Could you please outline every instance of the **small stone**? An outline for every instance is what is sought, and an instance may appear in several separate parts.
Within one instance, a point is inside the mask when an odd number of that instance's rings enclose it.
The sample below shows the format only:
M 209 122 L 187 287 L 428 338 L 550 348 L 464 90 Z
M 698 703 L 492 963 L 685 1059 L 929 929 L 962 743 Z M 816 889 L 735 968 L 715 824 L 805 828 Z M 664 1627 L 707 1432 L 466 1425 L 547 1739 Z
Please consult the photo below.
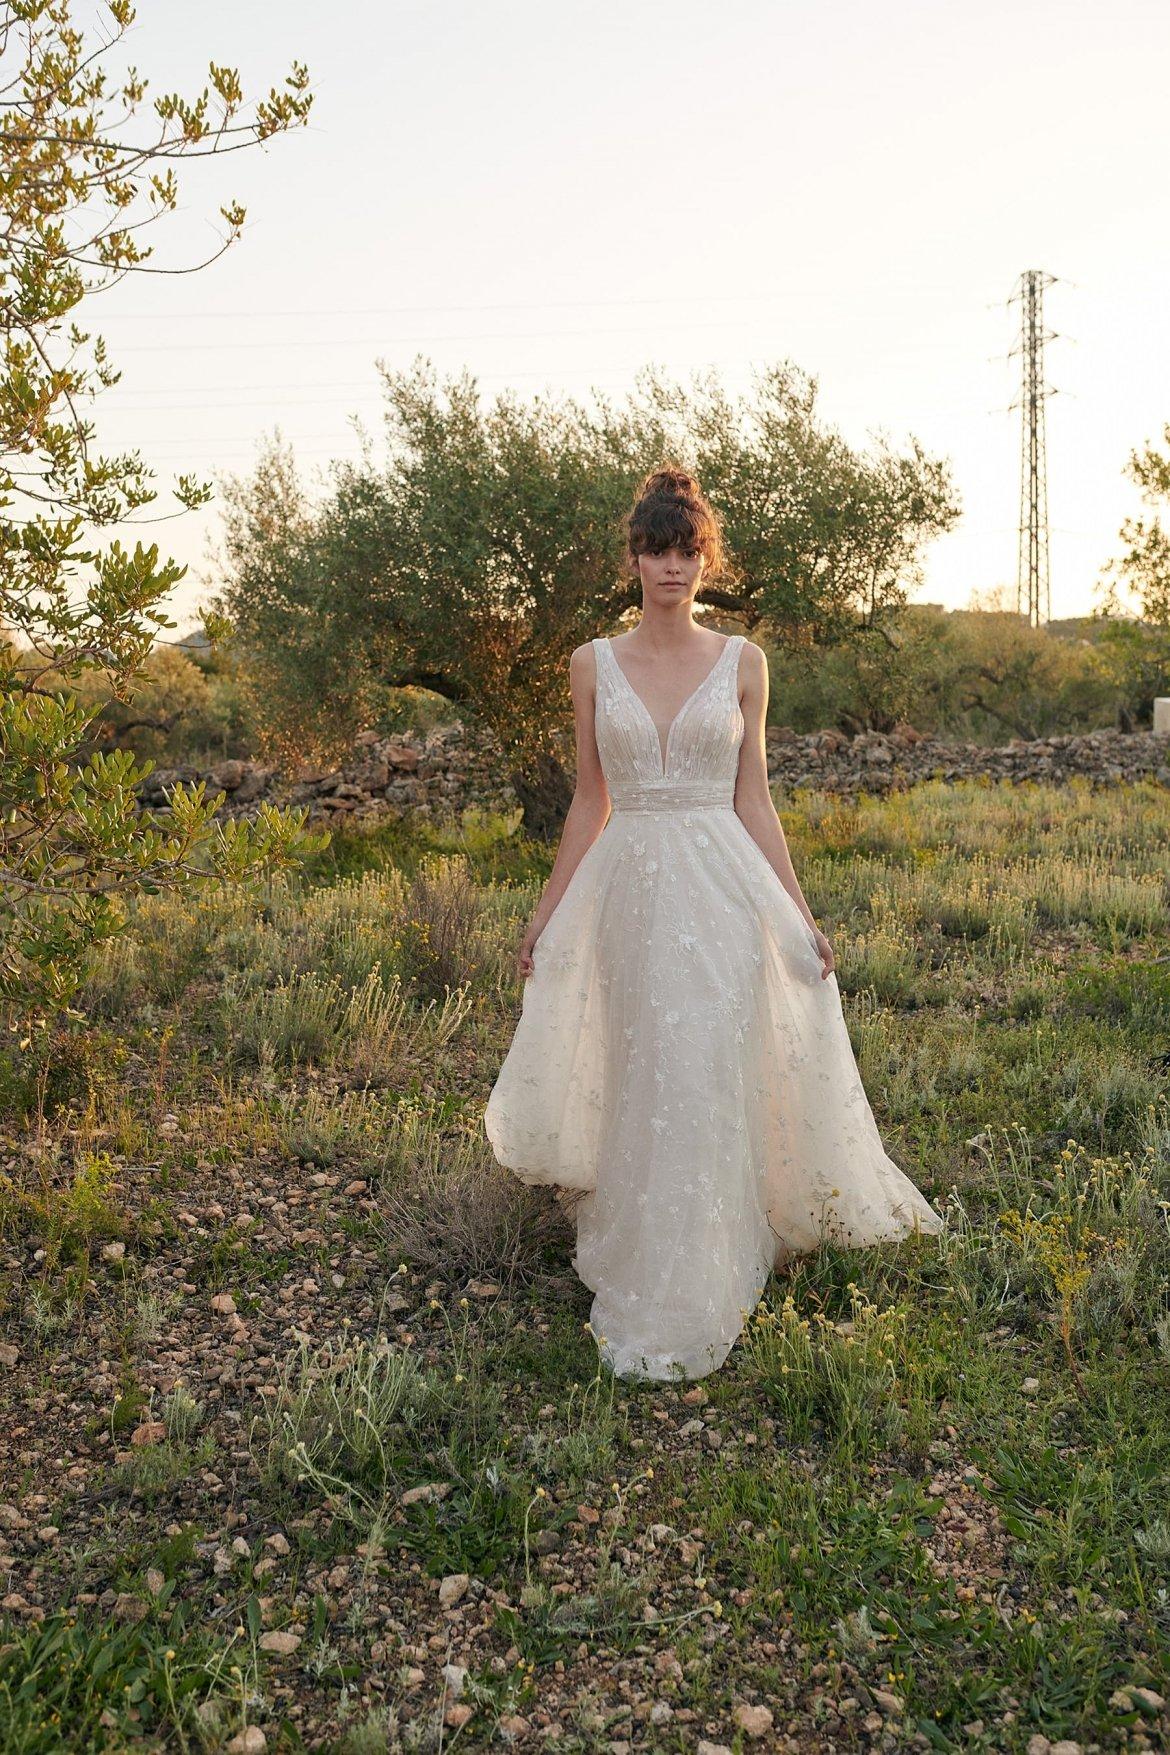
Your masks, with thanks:
M 226 1745 L 227 1755 L 263 1755 L 267 1748 L 267 1739 L 264 1732 L 258 1726 L 250 1726 L 245 1730 L 239 1733 Z
M 283 1533 L 275 1532 L 265 1539 L 266 1544 L 278 1555 L 282 1557 L 287 1557 L 291 1551 L 289 1542 Z
M 236 1313 L 236 1306 L 234 1298 L 230 1293 L 223 1292 L 213 1295 L 210 1302 L 210 1306 L 213 1312 L 224 1315 L 232 1315 Z M 262 1732 L 257 1733 L 263 1737 Z M 249 1729 L 257 1729 L 255 1726 Z M 246 1735 L 250 1733 L 240 1733 Z
M 765 1735 L 773 1728 L 773 1715 L 768 1706 L 741 1704 L 735 1707 L 732 1714 L 733 1720 L 746 1736 L 754 1739 Z
M 1026 1377 L 1021 1384 L 1021 1393 L 1030 1396 L 1035 1395 L 1038 1391 L 1040 1387 L 1040 1380 L 1034 1377 Z M 1058 1746 L 1053 1745 L 1053 1750 Z
M 166 1580 L 164 1575 L 158 1568 L 148 1568 L 145 1575 L 146 1586 L 151 1596 L 157 1598 L 165 1588 Z
M 443 1673 L 443 1678 L 448 1691 L 453 1699 L 458 1699 L 462 1694 L 466 1685 L 467 1671 L 466 1667 L 458 1664 L 449 1663 L 444 1666 Z
M 139 1598 L 132 1593 L 124 1592 L 117 1595 L 113 1608 L 114 1619 L 119 1622 L 129 1624 L 138 1624 L 147 1616 L 147 1605 Z
M 434 1482 L 418 1485 L 403 1492 L 400 1501 L 403 1507 L 407 1507 L 419 1502 L 432 1502 L 444 1498 L 451 1490 L 451 1484 L 447 1482 Z
M 131 1435 L 131 1445 L 137 1447 L 150 1446 L 164 1441 L 166 1437 L 166 1427 L 163 1421 L 146 1421 L 135 1428 Z
M 261 1634 L 258 1643 L 261 1650 L 281 1656 L 288 1656 L 295 1652 L 301 1643 L 301 1636 L 286 1630 L 273 1630 Z
M 0 1366 L 11 1367 L 16 1365 L 20 1356 L 19 1348 L 14 1345 L 5 1343 L 0 1345 Z
M 700 1739 L 697 1746 L 697 1755 L 733 1755 L 729 1745 L 719 1744 L 707 1739 Z
M 872 1693 L 874 1701 L 882 1710 L 894 1714 L 901 1714 L 904 1710 L 904 1704 L 902 1698 L 895 1693 L 883 1690 L 873 1689 Z
M 1050 1755 L 1082 1755 L 1082 1746 L 1078 1741 L 1071 1739 L 1061 1739 L 1050 1745 Z
M 108 1262 L 115 1263 L 123 1261 L 125 1257 L 125 1243 L 121 1241 L 112 1241 L 105 1244 L 102 1249 L 102 1259 Z
M 450 1607 L 459 1602 L 468 1591 L 470 1580 L 468 1574 L 450 1574 L 442 1579 L 439 1590 L 439 1602 L 442 1607 Z

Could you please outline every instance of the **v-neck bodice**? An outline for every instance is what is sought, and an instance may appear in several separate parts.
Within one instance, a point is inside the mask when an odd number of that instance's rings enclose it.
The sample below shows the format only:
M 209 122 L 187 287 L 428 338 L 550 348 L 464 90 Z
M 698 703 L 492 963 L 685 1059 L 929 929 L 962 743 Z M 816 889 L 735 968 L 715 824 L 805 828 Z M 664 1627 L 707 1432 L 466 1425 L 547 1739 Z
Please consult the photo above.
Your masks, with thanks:
M 664 747 L 660 729 L 618 662 L 607 637 L 593 640 L 597 667 L 595 726 L 602 765 L 615 806 L 620 806 L 625 790 L 683 786 L 678 798 L 708 794 L 730 804 L 733 793 L 744 726 L 737 690 L 738 657 L 745 635 L 730 635 L 709 671 L 683 703 L 667 728 Z

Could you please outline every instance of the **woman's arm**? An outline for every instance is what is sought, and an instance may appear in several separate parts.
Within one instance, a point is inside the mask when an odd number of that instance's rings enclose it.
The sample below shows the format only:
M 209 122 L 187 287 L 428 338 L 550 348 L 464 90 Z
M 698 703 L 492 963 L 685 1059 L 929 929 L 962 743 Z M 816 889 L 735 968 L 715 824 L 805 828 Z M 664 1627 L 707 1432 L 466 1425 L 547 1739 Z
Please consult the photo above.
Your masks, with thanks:
M 823 962 L 822 979 L 832 972 L 835 962 L 831 945 L 816 924 L 797 879 L 783 830 L 772 801 L 767 778 L 765 724 L 769 684 L 767 661 L 762 649 L 746 639 L 741 649 L 739 664 L 740 704 L 745 723 L 735 794 L 735 809 L 815 935 Z
M 517 970 L 523 979 L 533 972 L 533 950 L 543 930 L 559 902 L 585 852 L 600 835 L 610 812 L 610 799 L 596 743 L 595 726 L 596 658 L 591 641 L 575 648 L 570 658 L 569 677 L 576 724 L 576 781 L 574 794 L 565 820 L 554 864 L 545 888 L 520 945 L 517 957 Z

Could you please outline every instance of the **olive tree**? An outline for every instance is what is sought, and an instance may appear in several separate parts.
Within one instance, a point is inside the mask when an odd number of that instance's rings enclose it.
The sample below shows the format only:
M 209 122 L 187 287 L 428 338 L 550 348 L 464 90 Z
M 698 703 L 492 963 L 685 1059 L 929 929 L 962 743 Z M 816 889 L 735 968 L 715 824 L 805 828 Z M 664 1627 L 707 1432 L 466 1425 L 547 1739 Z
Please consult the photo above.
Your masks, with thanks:
M 299 482 L 292 453 L 277 441 L 253 474 L 227 486 L 221 587 L 213 608 L 230 622 L 274 741 L 312 722 L 323 749 L 339 750 L 376 715 L 387 690 L 419 685 L 438 692 L 463 720 L 489 727 L 505 753 L 530 833 L 555 834 L 568 802 L 571 719 L 565 677 L 568 654 L 583 640 L 618 623 L 640 600 L 640 589 L 623 561 L 622 517 L 644 472 L 669 456 L 693 469 L 724 518 L 731 563 L 724 577 L 704 577 L 698 601 L 762 638 L 793 644 L 833 644 L 863 629 L 880 636 L 918 580 L 923 545 L 958 517 L 947 468 L 913 443 L 899 452 L 883 441 L 860 453 L 817 418 L 815 382 L 787 363 L 759 374 L 752 397 L 728 397 L 712 374 L 683 386 L 644 371 L 624 401 L 522 400 L 507 392 L 485 406 L 469 373 L 440 386 L 431 363 L 419 359 L 409 371 L 383 371 L 389 444 L 386 462 L 335 463 L 324 501 L 312 505 Z

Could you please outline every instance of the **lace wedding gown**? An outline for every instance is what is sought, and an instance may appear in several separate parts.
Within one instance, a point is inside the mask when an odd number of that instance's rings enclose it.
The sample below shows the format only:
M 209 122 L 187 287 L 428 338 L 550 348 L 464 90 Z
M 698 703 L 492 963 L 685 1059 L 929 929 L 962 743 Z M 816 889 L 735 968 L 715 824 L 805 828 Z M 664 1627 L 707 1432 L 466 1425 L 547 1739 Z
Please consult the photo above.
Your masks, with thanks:
M 942 1228 L 938 1213 L 884 1150 L 850 1045 L 835 973 L 823 980 L 812 931 L 732 805 L 744 724 L 738 701 L 738 658 L 745 636 L 734 634 L 673 720 L 664 741 L 605 638 L 596 638 L 596 737 L 613 809 L 602 832 L 581 859 L 536 944 L 515 1032 L 486 1106 L 483 1126 L 497 1161 L 525 1182 L 577 1191 L 575 1271 L 594 1294 L 590 1324 L 602 1355 L 620 1377 L 702 1377 L 723 1363 L 774 1267 L 828 1239 L 852 1248 Z

